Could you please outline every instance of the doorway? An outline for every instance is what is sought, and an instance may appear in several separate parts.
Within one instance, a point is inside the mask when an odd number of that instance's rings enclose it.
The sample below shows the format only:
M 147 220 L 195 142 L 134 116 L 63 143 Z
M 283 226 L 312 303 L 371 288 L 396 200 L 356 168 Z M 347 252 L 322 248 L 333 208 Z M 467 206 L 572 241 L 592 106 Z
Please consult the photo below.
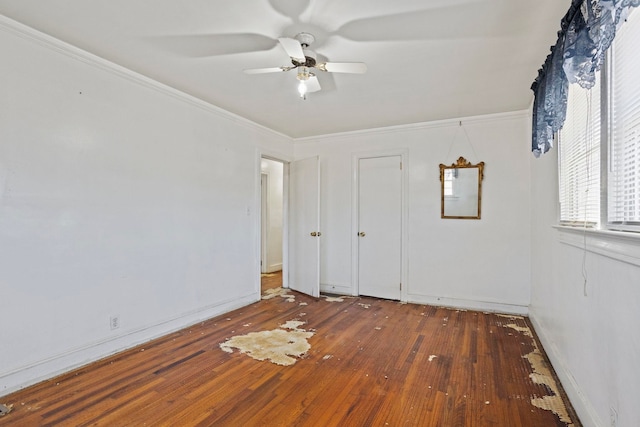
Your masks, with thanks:
M 262 294 L 267 289 L 277 288 L 283 286 L 283 267 L 284 249 L 283 251 L 285 217 L 284 188 L 284 162 L 262 157 L 260 165 L 261 181 L 260 201 L 261 211 L 260 223 L 261 227 L 260 256 L 261 290 Z
M 319 187 L 320 179 L 319 156 L 287 162 L 261 155 L 259 159 L 260 163 L 260 187 L 258 204 L 260 211 L 257 256 L 260 263 L 260 288 L 262 288 L 263 276 L 267 277 L 280 276 L 277 284 L 270 280 L 271 286 L 281 286 L 319 298 L 319 269 L 320 265 L 319 254 L 321 230 L 319 222 L 320 204 Z
M 355 252 L 356 269 L 355 276 L 358 288 L 358 294 L 400 301 L 402 294 L 403 262 L 403 184 L 402 155 L 383 156 L 359 157 L 355 160 L 357 186 L 355 224 L 356 231 Z

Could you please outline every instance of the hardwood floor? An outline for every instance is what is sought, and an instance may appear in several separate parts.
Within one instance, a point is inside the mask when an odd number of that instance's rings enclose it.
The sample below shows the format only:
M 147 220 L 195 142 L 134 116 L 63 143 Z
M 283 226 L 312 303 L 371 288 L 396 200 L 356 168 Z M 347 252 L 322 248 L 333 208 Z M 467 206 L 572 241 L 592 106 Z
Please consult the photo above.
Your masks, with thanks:
M 539 408 L 563 406 L 544 376 L 545 361 L 534 359 L 538 346 L 525 318 L 408 304 L 370 298 L 345 298 L 342 302 L 292 293 L 296 300 L 276 296 L 202 323 L 0 399 L 0 403 L 12 405 L 12 412 L 0 418 L 0 426 L 69 426 L 92 425 L 115 426 L 459 426 L 542 427 L 580 425 L 570 407 L 553 411 Z M 218 346 L 233 336 L 275 329 L 294 319 L 306 322 L 299 328 L 315 333 L 308 340 L 311 347 L 294 365 L 286 366 L 256 360 L 237 350 L 229 354 Z

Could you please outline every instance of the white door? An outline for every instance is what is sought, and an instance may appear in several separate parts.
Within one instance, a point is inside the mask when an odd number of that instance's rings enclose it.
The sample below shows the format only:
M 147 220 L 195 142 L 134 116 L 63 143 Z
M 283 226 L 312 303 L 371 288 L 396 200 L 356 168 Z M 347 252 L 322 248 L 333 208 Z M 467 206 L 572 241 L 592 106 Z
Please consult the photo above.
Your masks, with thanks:
M 402 183 L 401 156 L 387 156 L 389 157 L 361 158 L 358 163 L 358 294 L 389 299 L 399 300 L 401 296 L 401 284 L 402 270 L 401 266 L 402 206 Z
M 320 183 L 319 170 L 319 161 L 318 156 L 297 161 L 291 163 L 289 169 L 289 181 L 290 185 L 289 200 L 289 244 L 288 248 L 289 266 L 289 288 L 318 298 L 320 292 L 319 279 L 319 259 L 320 231 L 319 222 L 320 196 L 319 187 Z

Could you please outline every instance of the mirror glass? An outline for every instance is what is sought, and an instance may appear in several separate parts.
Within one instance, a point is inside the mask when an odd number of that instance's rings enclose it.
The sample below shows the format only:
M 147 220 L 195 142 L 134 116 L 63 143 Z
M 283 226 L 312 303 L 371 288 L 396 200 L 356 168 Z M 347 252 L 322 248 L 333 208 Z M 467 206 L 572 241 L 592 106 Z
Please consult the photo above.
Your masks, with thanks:
M 449 166 L 440 163 L 441 197 L 441 218 L 467 219 L 480 219 L 481 215 L 481 193 L 483 176 L 484 162 L 473 165 L 464 158 L 460 157 L 457 162 Z

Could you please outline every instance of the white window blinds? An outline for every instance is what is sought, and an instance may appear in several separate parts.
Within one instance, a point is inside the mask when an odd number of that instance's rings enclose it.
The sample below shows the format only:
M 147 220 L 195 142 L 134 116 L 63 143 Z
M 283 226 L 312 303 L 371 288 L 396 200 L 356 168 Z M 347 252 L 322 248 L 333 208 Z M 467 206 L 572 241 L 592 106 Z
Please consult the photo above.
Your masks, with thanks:
M 576 225 L 594 227 L 599 223 L 600 212 L 600 86 L 599 79 L 591 90 L 586 90 L 575 84 L 570 85 L 568 95 L 567 116 L 563 127 L 558 133 L 559 169 L 560 223 L 564 225 Z
M 620 228 L 640 228 L 640 56 L 638 52 L 640 45 L 640 13 L 636 11 L 629 16 L 628 21 L 617 32 L 611 57 L 611 125 L 609 155 L 608 194 L 608 221 L 610 226 L 620 226 Z

